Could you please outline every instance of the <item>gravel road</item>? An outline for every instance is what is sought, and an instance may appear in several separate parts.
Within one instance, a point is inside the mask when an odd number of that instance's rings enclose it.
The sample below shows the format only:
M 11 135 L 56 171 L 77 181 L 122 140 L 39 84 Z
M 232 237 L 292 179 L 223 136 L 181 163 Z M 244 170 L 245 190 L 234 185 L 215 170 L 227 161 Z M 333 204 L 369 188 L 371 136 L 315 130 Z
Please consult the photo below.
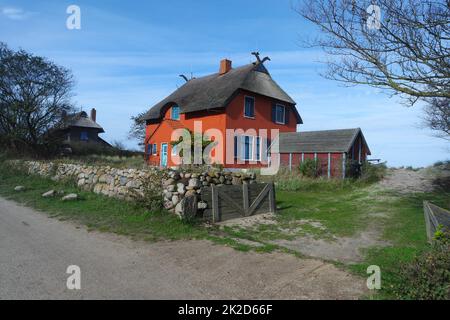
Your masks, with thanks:
M 365 280 L 338 269 L 334 265 L 315 259 L 300 259 L 289 254 L 279 253 L 262 254 L 252 252 L 244 253 L 225 246 L 215 245 L 207 241 L 183 241 L 148 243 L 132 241 L 128 238 L 105 233 L 91 232 L 70 222 L 60 221 L 47 215 L 0 198 L 0 299 L 265 299 L 356 299 L 365 293 Z M 69 276 L 66 272 L 68 265 L 78 265 L 81 270 L 81 290 L 67 290 L 66 281 Z

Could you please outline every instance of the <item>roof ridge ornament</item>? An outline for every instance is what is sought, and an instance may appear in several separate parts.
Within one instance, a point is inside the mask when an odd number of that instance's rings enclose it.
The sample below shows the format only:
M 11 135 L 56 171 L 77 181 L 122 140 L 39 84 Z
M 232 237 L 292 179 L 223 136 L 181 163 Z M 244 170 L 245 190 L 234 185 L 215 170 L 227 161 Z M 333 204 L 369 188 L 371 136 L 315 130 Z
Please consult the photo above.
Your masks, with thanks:
M 261 61 L 260 54 L 257 50 L 256 52 L 251 52 L 251 54 L 255 56 L 257 60 L 257 62 L 253 62 L 254 65 L 258 64 L 262 64 L 266 61 L 271 61 L 270 57 L 266 56 L 267 57 L 264 57 Z
M 190 79 L 185 75 L 184 74 L 180 74 L 179 77 L 182 77 L 186 82 L 190 82 L 189 81 L 197 78 L 193 77 L 193 74 L 191 73 Z

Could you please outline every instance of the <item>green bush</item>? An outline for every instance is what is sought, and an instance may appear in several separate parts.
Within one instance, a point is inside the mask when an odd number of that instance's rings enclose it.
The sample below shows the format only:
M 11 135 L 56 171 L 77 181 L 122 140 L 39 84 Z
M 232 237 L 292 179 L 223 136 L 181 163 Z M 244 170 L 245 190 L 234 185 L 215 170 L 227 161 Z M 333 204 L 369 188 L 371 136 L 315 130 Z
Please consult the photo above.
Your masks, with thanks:
M 367 161 L 362 164 L 361 169 L 361 173 L 360 178 L 362 182 L 369 183 L 374 183 L 379 181 L 383 179 L 386 173 L 386 169 L 387 169 L 386 165 L 383 163 L 377 164 L 373 164 Z
M 142 186 L 143 188 L 143 194 L 138 194 L 137 192 L 133 195 L 136 202 L 147 209 L 151 212 L 160 212 L 163 208 L 163 198 L 162 194 L 163 190 L 160 183 L 163 178 L 163 173 L 161 172 L 158 176 L 151 179 L 145 179 Z
M 320 161 L 317 159 L 304 159 L 299 166 L 299 170 L 302 176 L 312 178 L 318 177 L 320 174 Z
M 450 299 L 450 234 L 442 234 L 435 240 L 430 249 L 418 257 L 411 263 L 404 265 L 400 268 L 400 280 L 396 290 L 397 297 L 401 299 L 428 300 L 446 300 Z

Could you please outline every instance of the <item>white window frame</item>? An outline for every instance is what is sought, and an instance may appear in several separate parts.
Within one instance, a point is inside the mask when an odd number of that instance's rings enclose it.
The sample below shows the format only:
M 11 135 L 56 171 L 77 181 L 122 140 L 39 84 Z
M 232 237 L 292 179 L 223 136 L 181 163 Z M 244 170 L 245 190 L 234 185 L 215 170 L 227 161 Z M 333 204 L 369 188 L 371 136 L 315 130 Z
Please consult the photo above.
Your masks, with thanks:
M 245 97 L 244 95 L 244 117 L 247 118 L 251 119 L 255 119 L 256 102 L 256 101 L 255 97 L 246 95 Z M 253 100 L 253 116 L 250 116 L 246 115 L 246 99 L 249 98 Z
M 276 104 L 275 117 L 275 122 L 278 124 L 286 124 L 286 106 L 281 104 Z M 282 107 L 283 109 L 283 121 L 281 122 L 279 122 L 277 118 L 278 118 L 278 107 Z
M 176 145 L 171 145 L 171 156 L 176 156 L 178 155 L 177 150 L 178 144 Z
M 254 161 L 254 153 L 255 155 L 254 148 L 255 136 L 247 135 L 242 135 L 241 143 L 242 143 L 242 156 L 241 160 L 246 161 Z M 247 159 L 246 157 L 245 148 L 245 143 L 246 137 L 249 137 L 249 149 L 250 147 L 249 153 L 249 157 L 251 157 Z
M 171 120 L 179 121 L 180 119 L 180 107 L 177 105 L 173 105 L 171 109 Z M 174 107 L 178 108 L 178 117 L 176 120 L 173 116 L 173 111 Z
M 152 151 L 152 155 L 157 155 L 157 151 L 158 151 L 157 147 L 157 143 L 153 143 Z
M 262 151 L 262 141 L 261 136 L 256 136 L 255 139 L 255 161 L 261 161 Z M 259 142 L 259 158 L 258 155 L 258 140 Z

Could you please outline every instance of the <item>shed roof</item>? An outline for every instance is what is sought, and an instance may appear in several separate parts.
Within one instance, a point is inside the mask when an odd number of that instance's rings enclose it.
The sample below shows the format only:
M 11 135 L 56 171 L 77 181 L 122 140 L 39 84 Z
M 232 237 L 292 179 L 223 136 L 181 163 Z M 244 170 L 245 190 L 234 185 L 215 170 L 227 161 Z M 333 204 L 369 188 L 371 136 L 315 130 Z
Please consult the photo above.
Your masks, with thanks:
M 61 123 L 59 124 L 58 129 L 67 129 L 71 127 L 75 127 L 90 128 L 99 130 L 100 133 L 105 131 L 104 130 L 99 124 L 95 122 L 90 118 L 88 116 L 86 112 L 82 111 L 80 112 L 66 115 L 63 119 Z
M 279 153 L 309 153 L 348 152 L 359 134 L 361 134 L 364 144 L 366 145 L 368 154 L 370 154 L 369 148 L 360 128 L 355 128 L 351 129 L 346 129 L 330 130 L 316 131 L 298 132 L 280 133 L 279 138 Z
M 213 109 L 222 108 L 226 107 L 238 90 L 246 90 L 272 98 L 288 104 L 295 105 L 295 101 L 273 80 L 268 71 L 262 63 L 251 63 L 231 70 L 224 74 L 216 73 L 202 77 L 191 79 L 167 97 L 152 107 L 143 117 L 144 120 L 153 120 L 160 119 L 165 108 L 172 104 L 177 104 L 180 108 L 180 112 L 183 113 Z M 294 108 L 298 123 L 302 123 L 301 118 L 296 109 Z

